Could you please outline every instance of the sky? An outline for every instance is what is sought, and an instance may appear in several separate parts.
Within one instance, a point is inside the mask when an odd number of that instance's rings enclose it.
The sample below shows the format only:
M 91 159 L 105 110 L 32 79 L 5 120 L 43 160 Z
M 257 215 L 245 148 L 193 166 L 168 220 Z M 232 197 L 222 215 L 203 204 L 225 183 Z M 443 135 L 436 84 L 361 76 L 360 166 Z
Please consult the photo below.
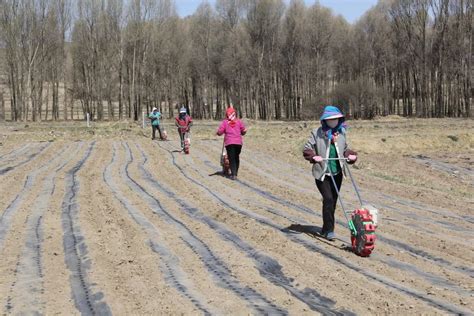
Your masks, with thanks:
M 341 14 L 349 23 L 353 23 L 365 13 L 369 9 L 377 3 L 377 0 L 319 0 L 319 3 L 324 6 L 331 8 L 336 15 Z M 182 17 L 193 14 L 196 9 L 202 1 L 200 0 L 175 0 L 176 5 L 178 13 Z M 305 0 L 305 3 L 309 6 L 313 5 L 317 0 Z M 215 1 L 213 0 L 208 0 L 208 2 L 214 5 Z M 286 3 L 289 3 L 289 0 L 285 0 Z

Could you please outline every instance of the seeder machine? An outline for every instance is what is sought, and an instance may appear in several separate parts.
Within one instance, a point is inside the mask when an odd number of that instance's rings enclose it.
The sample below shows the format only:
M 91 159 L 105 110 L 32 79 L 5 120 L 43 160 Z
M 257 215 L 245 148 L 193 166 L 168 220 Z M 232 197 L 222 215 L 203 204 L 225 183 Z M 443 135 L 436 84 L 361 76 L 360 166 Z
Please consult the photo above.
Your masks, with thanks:
M 351 235 L 351 241 L 352 249 L 358 256 L 367 257 L 374 251 L 376 236 L 375 231 L 377 227 L 378 215 L 378 210 L 372 206 L 363 203 L 358 188 L 350 170 L 349 165 L 346 158 L 329 158 L 323 160 L 337 160 L 343 163 L 355 191 L 360 204 L 360 207 L 354 210 L 350 210 L 348 211 L 341 196 L 341 192 L 337 188 L 333 173 L 329 171 L 332 182 L 338 193 L 338 199 L 348 224 Z M 330 170 L 328 166 L 326 170 Z

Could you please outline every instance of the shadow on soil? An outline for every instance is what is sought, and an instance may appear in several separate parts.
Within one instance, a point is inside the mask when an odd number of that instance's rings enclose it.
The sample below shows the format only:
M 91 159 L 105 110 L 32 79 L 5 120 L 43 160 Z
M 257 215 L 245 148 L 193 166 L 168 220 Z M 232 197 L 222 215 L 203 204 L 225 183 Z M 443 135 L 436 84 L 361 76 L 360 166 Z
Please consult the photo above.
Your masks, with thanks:
M 336 241 L 342 241 L 343 243 L 342 245 L 338 246 L 335 241 L 331 241 L 327 240 L 324 236 L 320 234 L 322 227 L 313 225 L 290 224 L 291 225 L 282 229 L 281 231 L 287 233 L 298 234 L 303 233 L 313 238 L 323 242 L 331 246 L 345 251 L 352 252 L 352 247 L 345 242 L 337 238 Z

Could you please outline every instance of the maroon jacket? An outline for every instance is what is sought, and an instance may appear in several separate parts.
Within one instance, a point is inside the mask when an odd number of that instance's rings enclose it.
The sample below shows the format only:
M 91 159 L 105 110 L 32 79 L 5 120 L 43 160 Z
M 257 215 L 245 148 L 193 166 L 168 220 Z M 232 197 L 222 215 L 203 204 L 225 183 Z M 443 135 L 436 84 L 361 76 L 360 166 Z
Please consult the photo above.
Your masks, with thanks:
M 193 123 L 191 116 L 187 115 L 182 119 L 181 120 L 180 116 L 176 117 L 175 125 L 178 127 L 178 131 L 181 133 L 184 133 L 189 132 L 190 125 L 191 127 Z

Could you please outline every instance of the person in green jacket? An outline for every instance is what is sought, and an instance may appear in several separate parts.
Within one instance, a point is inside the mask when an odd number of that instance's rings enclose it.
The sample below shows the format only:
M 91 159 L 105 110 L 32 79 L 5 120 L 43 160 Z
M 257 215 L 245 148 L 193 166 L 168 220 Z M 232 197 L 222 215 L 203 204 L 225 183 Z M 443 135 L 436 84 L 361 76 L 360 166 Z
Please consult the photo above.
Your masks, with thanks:
M 156 139 L 155 138 L 156 132 L 157 129 L 160 135 L 160 139 L 163 139 L 163 137 L 160 125 L 161 114 L 156 107 L 153 107 L 152 111 L 149 115 L 148 117 L 149 117 L 151 121 L 152 131 L 152 140 Z
M 345 118 L 342 112 L 335 106 L 328 105 L 324 109 L 322 116 L 320 117 L 321 127 L 313 129 L 303 151 L 304 158 L 313 164 L 312 173 L 315 179 L 316 185 L 322 196 L 323 202 L 322 208 L 323 226 L 320 234 L 332 242 L 335 238 L 335 213 L 336 205 L 343 178 L 343 173 L 346 165 L 339 160 L 329 160 L 332 159 L 346 159 L 350 165 L 357 161 L 357 153 L 348 148 L 346 140 L 346 129 Z M 335 183 L 330 179 L 332 174 Z

